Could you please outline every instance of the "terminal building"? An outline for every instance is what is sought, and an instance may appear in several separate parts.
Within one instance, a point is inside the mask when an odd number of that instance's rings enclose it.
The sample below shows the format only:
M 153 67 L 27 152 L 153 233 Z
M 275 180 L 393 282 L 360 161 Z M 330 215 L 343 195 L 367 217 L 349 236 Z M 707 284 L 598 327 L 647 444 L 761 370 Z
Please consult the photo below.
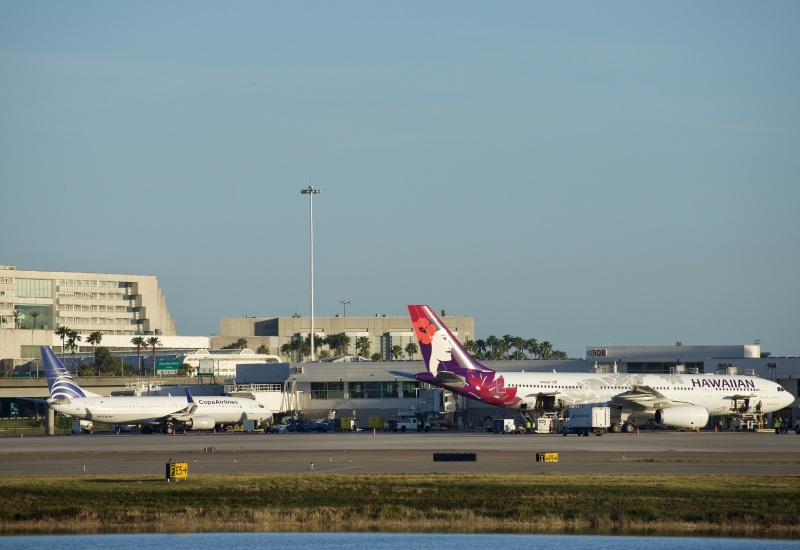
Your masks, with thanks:
M 242 390 L 269 386 L 282 395 L 274 395 L 272 402 L 282 404 L 274 410 L 290 414 L 300 413 L 309 418 L 324 417 L 332 412 L 339 417 L 358 417 L 362 426 L 368 418 L 393 416 L 402 411 L 411 410 L 444 418 L 447 414 L 457 425 L 466 425 L 471 419 L 475 425 L 486 416 L 512 415 L 513 411 L 505 410 L 450 394 L 437 388 L 395 375 L 391 371 L 415 373 L 425 370 L 422 361 L 401 361 L 358 363 L 322 361 L 311 363 L 289 363 L 262 365 L 239 364 L 234 389 Z M 800 357 L 773 357 L 761 351 L 760 343 L 746 345 L 714 346 L 657 346 L 603 347 L 587 346 L 585 358 L 556 360 L 482 361 L 484 365 L 497 371 L 532 372 L 585 372 L 735 374 L 758 376 L 776 381 L 797 398 L 800 373 Z M 793 424 L 798 418 L 798 399 L 791 407 L 777 414 L 783 418 L 791 418 Z
M 86 343 L 86 336 L 96 331 L 103 333 L 101 345 L 129 357 L 137 355 L 131 340 L 137 336 L 157 336 L 161 343 L 158 355 L 196 365 L 196 374 L 214 374 L 227 391 L 258 394 L 276 413 L 366 418 L 391 416 L 399 411 L 414 410 L 440 416 L 449 415 L 460 422 L 499 412 L 478 402 L 455 399 L 450 393 L 394 375 L 389 371 L 420 372 L 425 366 L 405 348 L 416 340 L 408 317 L 387 316 L 314 318 L 314 327 L 317 337 L 343 333 L 351 339 L 343 357 L 336 357 L 325 347 L 316 350 L 319 361 L 310 363 L 297 353 L 281 354 L 284 344 L 308 337 L 311 319 L 296 314 L 289 317 L 231 318 L 220 319 L 220 336 L 179 336 L 155 276 L 17 270 L 13 265 L 0 265 L 0 369 L 8 376 L 21 370 L 34 373 L 40 345 L 62 346 L 55 330 L 66 326 L 84 336 L 77 353 L 90 358 L 93 346 Z M 777 382 L 797 398 L 800 373 L 800 357 L 774 357 L 757 343 L 722 346 L 587 346 L 584 358 L 552 360 L 485 361 L 486 366 L 501 371 L 660 373 L 736 373 L 763 377 Z M 461 342 L 475 339 L 474 317 L 450 315 L 443 310 L 441 318 Z M 248 350 L 225 352 L 219 349 L 246 339 Z M 786 414 L 797 421 L 798 400 Z M 42 397 L 42 389 L 38 389 L 20 397 Z M 378 360 L 367 361 L 357 357 L 359 353 Z

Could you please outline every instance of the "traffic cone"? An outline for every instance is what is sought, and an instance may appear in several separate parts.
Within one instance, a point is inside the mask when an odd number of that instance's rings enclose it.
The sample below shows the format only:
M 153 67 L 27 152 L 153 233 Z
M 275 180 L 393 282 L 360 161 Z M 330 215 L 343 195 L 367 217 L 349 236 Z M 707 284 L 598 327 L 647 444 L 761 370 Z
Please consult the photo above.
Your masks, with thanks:
M 636 434 L 637 436 L 640 435 L 640 431 L 638 427 L 636 430 Z
M 24 433 L 20 433 L 20 438 L 23 439 L 24 439 Z
M 714 427 L 714 433 L 718 433 L 718 430 L 716 424 Z
M 373 437 L 376 436 L 376 430 L 374 427 L 373 432 Z

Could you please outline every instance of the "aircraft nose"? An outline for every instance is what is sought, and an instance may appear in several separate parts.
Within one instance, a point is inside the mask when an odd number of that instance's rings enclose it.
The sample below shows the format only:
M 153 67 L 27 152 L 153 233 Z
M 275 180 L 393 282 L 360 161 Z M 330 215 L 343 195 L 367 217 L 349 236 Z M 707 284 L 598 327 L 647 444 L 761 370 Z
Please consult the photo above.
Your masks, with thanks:
M 790 407 L 794 402 L 795 401 L 795 397 L 788 391 L 784 391 L 785 395 L 782 398 L 783 404 L 782 402 L 783 408 L 785 408 Z

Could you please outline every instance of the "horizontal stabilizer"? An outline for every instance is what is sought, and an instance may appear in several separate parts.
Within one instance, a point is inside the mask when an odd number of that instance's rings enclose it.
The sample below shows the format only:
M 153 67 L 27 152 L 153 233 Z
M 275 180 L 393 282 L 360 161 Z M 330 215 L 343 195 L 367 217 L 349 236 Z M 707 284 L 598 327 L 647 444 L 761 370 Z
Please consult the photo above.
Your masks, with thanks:
M 402 371 L 388 371 L 389 373 L 393 375 L 411 379 L 416 381 L 416 374 L 404 372 Z
M 460 388 L 465 386 L 466 384 L 464 377 L 463 377 L 451 372 L 443 371 L 436 374 L 433 380 L 433 384 L 440 384 L 445 385 L 449 387 L 456 388 Z

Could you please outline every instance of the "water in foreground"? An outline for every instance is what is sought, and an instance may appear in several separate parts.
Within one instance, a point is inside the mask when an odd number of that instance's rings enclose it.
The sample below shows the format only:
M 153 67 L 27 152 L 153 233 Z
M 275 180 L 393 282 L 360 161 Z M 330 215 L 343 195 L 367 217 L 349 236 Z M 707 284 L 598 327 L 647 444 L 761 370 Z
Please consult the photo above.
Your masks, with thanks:
M 227 550 L 266 548 L 273 550 L 293 550 L 310 547 L 316 550 L 338 549 L 359 550 L 388 550 L 412 548 L 435 548 L 439 550 L 462 550 L 466 548 L 501 548 L 505 550 L 524 549 L 547 549 L 565 547 L 574 550 L 637 550 L 644 547 L 650 550 L 672 550 L 679 548 L 690 550 L 788 550 L 797 548 L 797 541 L 753 539 L 601 536 L 555 535 L 482 535 L 343 533 L 203 533 L 197 534 L 85 535 L 60 535 L 0 537 L 0 546 L 17 550 L 39 550 L 43 548 L 58 548 L 62 550 L 107 550 L 136 548 L 140 550 L 169 548 L 173 550 L 196 550 L 200 548 L 223 547 Z

